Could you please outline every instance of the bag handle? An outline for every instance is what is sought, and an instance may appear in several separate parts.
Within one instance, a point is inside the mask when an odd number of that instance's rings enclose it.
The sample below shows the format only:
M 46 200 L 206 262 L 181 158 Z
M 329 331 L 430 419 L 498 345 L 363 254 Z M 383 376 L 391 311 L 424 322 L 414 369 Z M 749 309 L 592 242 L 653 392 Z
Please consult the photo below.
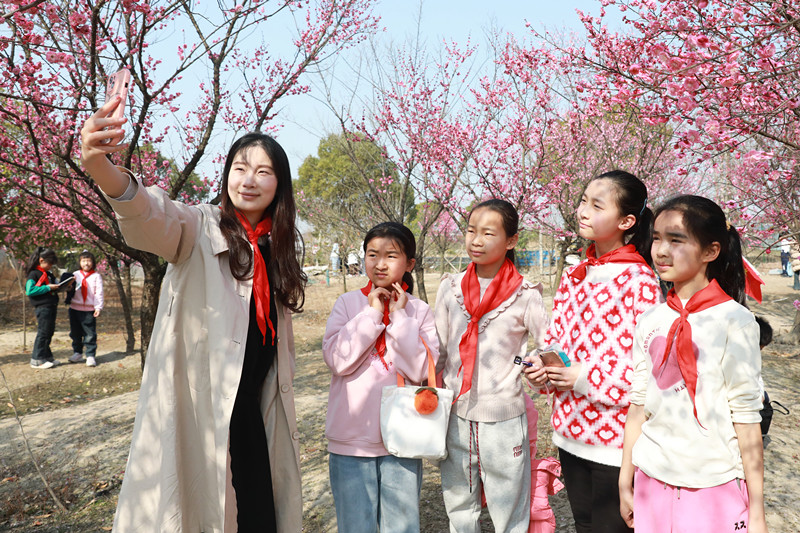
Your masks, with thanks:
M 789 415 L 790 413 L 789 409 L 787 408 L 779 402 L 775 400 L 773 400 L 769 402 L 772 407 L 773 407 L 774 411 L 778 412 L 784 415 Z
M 428 386 L 435 387 L 436 382 L 435 369 L 435 364 L 434 364 L 431 352 L 427 344 L 421 336 L 420 337 L 421 341 L 425 347 L 427 353 L 428 367 Z M 397 386 L 401 388 L 405 386 L 405 381 L 398 371 L 396 374 L 397 380 Z

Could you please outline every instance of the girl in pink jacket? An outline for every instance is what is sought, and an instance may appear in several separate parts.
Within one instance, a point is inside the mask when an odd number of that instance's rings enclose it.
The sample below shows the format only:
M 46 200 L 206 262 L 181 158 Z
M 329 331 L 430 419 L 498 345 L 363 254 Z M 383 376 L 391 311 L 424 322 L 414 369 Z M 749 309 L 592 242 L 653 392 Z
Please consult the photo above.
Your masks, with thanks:
M 326 434 L 328 441 L 330 481 L 340 530 L 357 533 L 419 532 L 419 496 L 422 478 L 422 460 L 395 457 L 389 454 L 382 442 L 379 419 L 382 387 L 396 384 L 398 372 L 409 382 L 419 383 L 426 377 L 427 353 L 423 340 L 431 350 L 435 362 L 438 358 L 438 344 L 433 315 L 427 304 L 411 295 L 413 280 L 410 273 L 414 267 L 416 247 L 414 236 L 409 229 L 399 223 L 387 222 L 373 227 L 364 239 L 365 269 L 369 282 L 364 288 L 348 292 L 338 298 L 328 320 L 323 342 L 323 357 L 332 374 L 328 404 Z

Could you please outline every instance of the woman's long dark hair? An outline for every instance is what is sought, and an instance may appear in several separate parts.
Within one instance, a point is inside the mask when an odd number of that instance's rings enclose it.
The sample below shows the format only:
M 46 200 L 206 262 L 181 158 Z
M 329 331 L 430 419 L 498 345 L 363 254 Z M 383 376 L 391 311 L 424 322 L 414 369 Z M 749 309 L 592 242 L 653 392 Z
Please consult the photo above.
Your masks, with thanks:
M 40 258 L 54 265 L 58 264 L 57 254 L 51 249 L 41 246 L 36 248 L 29 258 L 26 264 L 26 271 L 28 274 L 34 270 L 39 266 L 39 260 Z
M 625 231 L 623 237 L 625 244 L 633 244 L 640 255 L 652 266 L 651 252 L 652 236 L 652 231 L 654 219 L 653 213 L 647 206 L 648 193 L 645 185 L 637 176 L 622 170 L 613 170 L 594 177 L 590 182 L 601 179 L 609 180 L 613 185 L 616 192 L 617 206 L 622 217 L 633 215 L 636 220 L 632 227 Z
M 512 237 L 518 233 L 519 229 L 519 214 L 512 204 L 503 199 L 490 199 L 475 205 L 470 211 L 467 220 L 468 222 L 472 215 L 477 209 L 486 208 L 494 211 L 501 215 L 503 227 L 507 238 Z M 506 250 L 506 257 L 515 263 L 515 258 L 514 249 Z
M 656 210 L 655 217 L 667 211 L 674 211 L 682 214 L 683 222 L 689 234 L 697 240 L 703 249 L 716 242 L 720 244 L 720 252 L 717 258 L 707 265 L 706 276 L 708 280 L 716 280 L 722 289 L 733 299 L 742 305 L 746 305 L 745 284 L 745 275 L 740 238 L 737 229 L 727 223 L 725 214 L 715 202 L 703 197 L 691 195 L 682 195 L 669 200 Z
M 238 219 L 228 192 L 228 178 L 235 156 L 240 152 L 256 147 L 262 148 L 269 157 L 277 179 L 277 186 L 274 198 L 264 213 L 272 219 L 270 238 L 271 246 L 267 268 L 271 274 L 270 284 L 282 305 L 294 312 L 301 312 L 304 301 L 304 290 L 307 278 L 301 267 L 299 259 L 302 255 L 301 238 L 296 227 L 296 213 L 289 162 L 285 152 L 273 138 L 263 133 L 253 132 L 245 135 L 234 142 L 229 151 L 224 167 L 220 195 L 221 218 L 220 229 L 229 246 L 229 261 L 231 273 L 238 281 L 249 279 L 252 275 L 253 253 L 244 229 Z
M 416 244 L 414 235 L 408 227 L 396 222 L 384 222 L 375 226 L 368 231 L 364 239 L 363 248 L 365 253 L 369 242 L 376 238 L 386 238 L 395 243 L 406 256 L 408 261 L 416 258 Z M 403 279 L 407 286 L 406 292 L 413 293 L 414 282 L 413 277 L 410 272 L 404 272 Z

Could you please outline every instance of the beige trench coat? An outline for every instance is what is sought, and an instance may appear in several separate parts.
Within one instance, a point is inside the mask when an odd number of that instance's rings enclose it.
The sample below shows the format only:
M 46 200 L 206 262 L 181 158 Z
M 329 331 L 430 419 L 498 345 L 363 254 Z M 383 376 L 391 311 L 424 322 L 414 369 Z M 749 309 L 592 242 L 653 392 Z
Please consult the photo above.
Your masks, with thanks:
M 138 187 L 135 198 L 124 203 L 110 199 L 128 245 L 163 256 L 170 263 L 163 281 L 157 313 L 142 380 L 130 452 L 113 526 L 113 532 L 228 533 L 236 531 L 236 504 L 232 486 L 228 450 L 229 424 L 243 366 L 253 280 L 238 282 L 230 273 L 226 242 L 219 229 L 219 207 L 208 205 L 190 207 L 170 200 L 162 189 Z M 268 443 L 278 529 L 282 533 L 300 532 L 302 518 L 299 449 L 292 381 L 295 369 L 294 348 L 290 312 L 278 305 L 278 354 L 264 382 L 261 405 Z

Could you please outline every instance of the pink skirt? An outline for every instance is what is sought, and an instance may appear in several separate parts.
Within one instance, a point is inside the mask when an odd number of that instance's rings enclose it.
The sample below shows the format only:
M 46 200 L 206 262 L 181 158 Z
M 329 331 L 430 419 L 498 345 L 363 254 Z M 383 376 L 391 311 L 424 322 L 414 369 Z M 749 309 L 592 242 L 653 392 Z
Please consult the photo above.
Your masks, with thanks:
M 634 481 L 634 523 L 636 532 L 649 533 L 732 533 L 739 532 L 746 533 L 748 524 L 749 497 L 745 480 L 736 479 L 719 486 L 698 489 L 694 488 L 673 487 L 648 476 L 637 468 Z

